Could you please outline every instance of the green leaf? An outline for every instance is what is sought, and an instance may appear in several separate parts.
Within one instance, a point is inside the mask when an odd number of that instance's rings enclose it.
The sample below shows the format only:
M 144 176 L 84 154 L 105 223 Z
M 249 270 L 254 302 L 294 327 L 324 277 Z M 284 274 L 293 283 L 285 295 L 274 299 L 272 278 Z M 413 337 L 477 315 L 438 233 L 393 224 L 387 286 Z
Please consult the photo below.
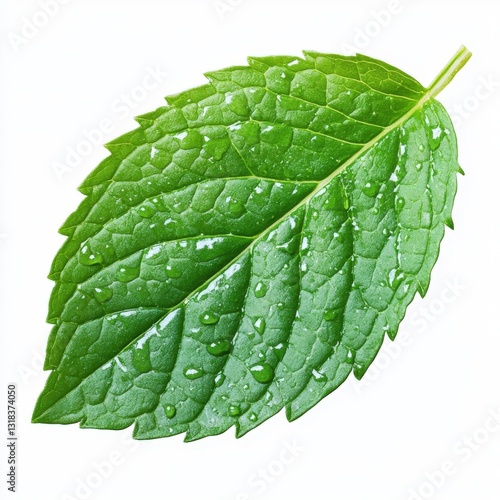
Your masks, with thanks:
M 352 371 L 360 379 L 379 351 L 386 334 L 393 340 L 407 308 L 417 292 L 425 295 L 446 225 L 451 226 L 451 211 L 456 190 L 457 148 L 452 122 L 435 97 L 471 55 L 463 47 L 428 89 L 397 68 L 361 55 L 352 57 L 306 52 L 304 58 L 290 57 L 249 58 L 249 65 L 208 73 L 209 84 L 167 98 L 168 105 L 137 119 L 141 127 L 107 144 L 111 154 L 88 177 L 79 189 L 86 197 L 60 230 L 68 238 L 55 258 L 50 276 L 55 282 L 47 321 L 53 324 L 44 367 L 52 371 L 34 410 L 33 422 L 75 423 L 87 428 L 121 429 L 134 424 L 134 438 L 147 439 L 186 433 L 186 441 L 221 433 L 235 425 L 239 437 L 284 408 L 289 421 L 300 416 L 340 385 Z

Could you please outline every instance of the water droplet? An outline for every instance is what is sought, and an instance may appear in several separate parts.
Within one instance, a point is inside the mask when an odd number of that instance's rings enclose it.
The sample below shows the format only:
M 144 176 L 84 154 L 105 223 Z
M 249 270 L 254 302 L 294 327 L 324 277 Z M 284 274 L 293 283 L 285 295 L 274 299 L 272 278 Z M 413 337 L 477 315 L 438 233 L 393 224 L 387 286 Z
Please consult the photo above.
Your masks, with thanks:
M 350 364 L 354 364 L 355 359 L 354 354 L 352 350 L 348 350 L 347 355 L 345 361 L 345 363 Z
M 282 343 L 280 343 L 273 347 L 273 350 L 277 358 L 281 361 L 282 361 L 285 355 L 286 350 L 286 346 Z
M 255 422 L 257 419 L 257 415 L 254 413 L 250 413 L 248 418 L 251 422 Z
M 119 316 L 118 314 L 113 314 L 106 317 L 106 318 L 109 323 L 113 325 L 117 323 Z
M 364 373 L 364 366 L 358 363 L 355 363 L 353 368 L 353 372 L 356 378 L 358 379 L 362 377 Z
M 424 166 L 420 163 L 417 163 L 415 166 L 415 167 L 417 171 L 421 171 L 423 167 Z
M 295 248 L 291 241 L 290 241 L 278 246 L 277 244 L 276 248 L 279 249 L 280 249 L 289 254 L 292 254 L 292 256 L 295 252 Z
M 327 378 L 325 374 L 315 369 L 313 369 L 312 372 L 313 379 L 317 382 L 319 382 L 323 383 L 327 381 Z
M 213 325 L 218 323 L 220 319 L 219 315 L 213 312 L 208 310 L 203 313 L 199 318 L 201 323 L 207 325 Z
M 206 349 L 208 353 L 216 357 L 221 356 L 228 354 L 231 351 L 232 343 L 226 340 L 219 340 L 214 342 L 213 342 L 206 346 Z
M 113 293 L 112 289 L 108 288 L 97 288 L 99 287 L 95 288 L 93 294 L 97 301 L 102 303 L 107 301 L 111 299 L 113 295 Z
M 228 411 L 230 416 L 236 417 L 241 415 L 241 410 L 240 406 L 232 404 L 233 405 L 229 405 Z
M 272 366 L 266 363 L 257 364 L 250 367 L 250 371 L 255 380 L 260 383 L 265 384 L 271 382 L 274 376 L 274 370 Z
M 396 200 L 395 204 L 395 208 L 398 213 L 401 212 L 405 205 L 405 199 L 401 197 L 397 197 Z
M 344 234 L 336 232 L 333 235 L 336 240 L 340 243 L 343 243 L 345 241 L 345 237 Z
M 138 215 L 139 215 L 144 218 L 149 218 L 153 217 L 156 213 L 157 212 L 156 208 L 150 205 L 142 205 L 137 211 Z
M 126 283 L 131 281 L 135 279 L 139 276 L 140 272 L 140 267 L 130 266 L 121 266 L 118 270 L 117 275 L 117 279 L 122 282 Z
M 230 215 L 237 218 L 242 216 L 245 212 L 246 211 L 245 206 L 242 202 L 236 199 L 231 198 L 231 199 L 228 206 Z
M 156 211 L 168 211 L 162 198 L 155 198 L 153 199 L 152 200 L 152 204 L 153 202 Z M 173 222 L 175 221 L 170 221 Z
M 180 277 L 182 273 L 181 270 L 170 265 L 167 265 L 166 268 L 166 274 L 168 278 L 170 278 L 175 279 Z
M 336 318 L 337 314 L 335 310 L 333 309 L 326 309 L 323 313 L 323 319 L 326 321 L 332 321 Z
M 324 204 L 324 208 L 331 211 L 339 209 L 338 208 L 338 202 L 333 198 L 328 198 L 325 202 Z
M 110 244 L 106 244 L 105 246 L 100 249 L 104 260 L 115 260 L 116 256 L 114 247 Z
M 371 182 L 367 182 L 362 188 L 362 192 L 367 196 L 370 197 L 374 197 L 378 194 L 379 188 L 380 187 L 376 184 Z
M 371 213 L 375 215 L 378 215 L 380 211 L 381 210 L 377 207 L 375 206 L 371 209 Z
M 261 298 L 265 296 L 266 295 L 268 290 L 268 286 L 261 282 L 260 282 L 255 286 L 254 293 L 256 298 Z
M 215 378 L 214 381 L 216 387 L 219 387 L 224 383 L 225 379 L 225 375 L 221 373 L 218 373 Z
M 164 404 L 163 406 L 166 417 L 170 419 L 174 417 L 175 417 L 177 411 L 174 405 L 168 404 Z
M 253 324 L 255 329 L 258 333 L 262 335 L 264 333 L 266 326 L 266 322 L 264 318 L 258 318 Z
M 90 266 L 92 265 L 101 264 L 103 261 L 103 256 L 96 252 L 92 252 L 89 245 L 85 244 L 80 250 L 79 261 L 81 264 Z
M 398 270 L 394 269 L 392 269 L 389 273 L 389 285 L 391 289 L 396 290 L 403 281 L 404 279 L 404 273 L 400 271 L 398 274 Z
M 135 369 L 136 368 L 138 372 L 143 373 L 148 373 L 151 369 L 150 350 L 148 344 L 144 344 L 141 349 L 137 348 L 132 352 L 132 363 Z
M 184 371 L 184 375 L 187 379 L 192 380 L 193 380 L 197 379 L 201 377 L 206 373 L 202 370 L 194 367 L 187 367 Z
M 420 150 L 418 151 L 423 151 L 425 150 L 425 146 L 422 144 L 420 144 L 418 149 Z

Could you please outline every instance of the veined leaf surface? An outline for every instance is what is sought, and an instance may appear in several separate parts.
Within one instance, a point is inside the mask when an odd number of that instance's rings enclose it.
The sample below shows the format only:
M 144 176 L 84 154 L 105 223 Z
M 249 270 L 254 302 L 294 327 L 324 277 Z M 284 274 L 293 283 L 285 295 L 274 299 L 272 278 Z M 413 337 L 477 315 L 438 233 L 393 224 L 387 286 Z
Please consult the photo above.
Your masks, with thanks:
M 387 63 L 359 55 L 352 57 L 306 52 L 304 57 L 249 58 L 249 65 L 208 73 L 209 84 L 167 98 L 168 105 L 136 119 L 141 127 L 107 144 L 111 154 L 88 177 L 79 190 L 87 197 L 60 230 L 68 238 L 55 258 L 50 276 L 55 282 L 48 319 L 53 325 L 44 366 L 52 372 L 34 410 L 34 422 L 79 423 L 82 427 L 120 429 L 134 424 L 134 438 L 147 439 L 186 433 L 187 441 L 223 432 L 234 425 L 241 436 L 284 408 L 289 419 L 296 419 L 340 385 L 352 373 L 360 379 L 374 359 L 386 335 L 393 340 L 407 308 L 417 292 L 425 295 L 446 225 L 450 226 L 458 166 L 456 138 L 448 113 L 434 98 L 471 55 L 462 48 L 429 88 Z

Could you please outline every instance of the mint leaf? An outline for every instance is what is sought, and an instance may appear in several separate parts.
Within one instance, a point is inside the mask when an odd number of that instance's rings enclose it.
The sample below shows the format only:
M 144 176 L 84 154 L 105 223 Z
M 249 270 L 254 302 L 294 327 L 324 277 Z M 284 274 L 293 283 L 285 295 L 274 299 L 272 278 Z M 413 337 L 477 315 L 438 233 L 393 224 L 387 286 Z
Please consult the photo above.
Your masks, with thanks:
M 52 371 L 34 410 L 33 422 L 80 423 L 81 427 L 121 429 L 134 424 L 134 438 L 147 439 L 186 433 L 187 441 L 223 432 L 233 425 L 241 436 L 285 407 L 288 420 L 296 419 L 340 385 L 351 372 L 362 378 L 387 335 L 393 340 L 407 307 L 417 293 L 425 295 L 446 225 L 451 226 L 451 211 L 456 190 L 457 148 L 452 122 L 435 97 L 471 55 L 463 47 L 428 89 L 403 72 L 383 62 L 360 55 L 349 57 L 307 52 L 304 59 L 293 57 L 249 58 L 249 65 L 206 74 L 211 83 L 167 98 L 168 105 L 136 119 L 141 127 L 107 144 L 111 154 L 88 177 L 79 190 L 87 197 L 60 230 L 68 238 L 55 258 L 50 276 L 55 282 L 48 319 L 53 324 L 44 367 Z

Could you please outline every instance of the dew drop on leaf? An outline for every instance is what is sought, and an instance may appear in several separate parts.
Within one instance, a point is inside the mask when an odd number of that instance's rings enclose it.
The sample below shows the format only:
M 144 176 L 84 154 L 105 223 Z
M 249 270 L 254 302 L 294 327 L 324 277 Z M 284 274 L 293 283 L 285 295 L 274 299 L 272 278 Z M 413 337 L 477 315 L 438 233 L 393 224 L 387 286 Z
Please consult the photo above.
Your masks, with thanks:
M 231 351 L 232 343 L 226 340 L 219 340 L 214 342 L 213 342 L 206 346 L 206 349 L 208 353 L 216 357 L 221 356 L 228 354 Z
M 93 252 L 88 244 L 86 244 L 80 249 L 79 262 L 83 265 L 91 266 L 93 265 L 100 264 L 104 261 L 102 255 L 96 252 Z
M 377 194 L 379 190 L 379 186 L 376 184 L 372 182 L 368 182 L 362 187 L 362 191 L 366 196 L 371 197 L 375 197 Z
M 133 351 L 132 356 L 132 364 L 137 371 L 141 373 L 145 373 L 151 370 L 151 366 L 149 345 L 145 343 L 141 348 L 137 348 Z
M 150 218 L 154 216 L 157 211 L 153 206 L 149 205 L 142 205 L 137 211 L 137 212 L 141 217 L 146 218 Z
M 224 383 L 225 379 L 225 375 L 221 373 L 218 373 L 215 378 L 214 381 L 216 387 L 219 387 Z
M 220 316 L 212 311 L 208 310 L 203 313 L 199 318 L 201 323 L 205 325 L 213 325 L 218 323 L 220 319 Z
M 253 324 L 255 329 L 258 333 L 262 335 L 264 333 L 266 326 L 266 322 L 264 318 L 258 318 Z
M 231 199 L 228 206 L 230 215 L 234 217 L 240 217 L 245 213 L 246 209 L 244 204 L 240 201 L 236 199 Z
M 401 212 L 405 205 L 405 199 L 401 197 L 397 197 L 395 204 L 396 211 L 399 213 L 400 212 Z
M 106 316 L 106 320 L 111 324 L 113 325 L 117 323 L 119 315 L 117 314 L 114 314 Z
M 335 310 L 333 309 L 326 309 L 323 313 L 323 319 L 326 321 L 333 321 L 336 317 L 337 315 Z
M 232 404 L 232 405 L 229 406 L 228 411 L 229 415 L 235 417 L 240 416 L 241 414 L 241 410 L 240 406 Z
M 353 368 L 353 372 L 356 378 L 358 378 L 362 376 L 364 371 L 364 367 L 360 364 L 359 363 L 355 363 Z
M 325 201 L 324 206 L 324 208 L 327 210 L 335 210 L 335 203 L 333 199 L 329 198 Z
M 164 404 L 163 406 L 165 414 L 166 417 L 170 419 L 174 417 L 175 417 L 177 411 L 175 406 L 170 404 Z
M 140 266 L 120 266 L 116 276 L 119 281 L 126 283 L 131 281 L 135 279 L 139 276 L 140 272 Z
M 340 243 L 343 243 L 345 240 L 344 234 L 336 232 L 333 235 L 334 239 Z
M 315 369 L 313 369 L 312 372 L 313 379 L 317 382 L 323 383 L 327 381 L 327 378 L 325 374 Z
M 108 288 L 102 288 L 96 287 L 93 292 L 94 296 L 98 302 L 103 303 L 111 299 L 113 295 L 113 293 L 112 289 Z
M 249 369 L 252 375 L 257 382 L 265 384 L 271 382 L 274 376 L 274 370 L 272 366 L 266 363 L 261 363 L 263 364 L 258 364 L 254 365 Z
M 355 360 L 354 354 L 352 350 L 349 350 L 347 353 L 346 360 L 345 358 L 345 363 L 349 364 L 353 364 Z
M 396 290 L 402 282 L 404 279 L 404 274 L 396 269 L 392 269 L 389 273 L 389 285 L 391 289 Z
M 203 370 L 193 367 L 186 367 L 184 371 L 184 375 L 187 379 L 192 380 L 198 379 L 198 378 L 202 377 L 205 373 Z
M 273 350 L 276 356 L 280 361 L 283 360 L 284 356 L 285 356 L 286 348 L 285 344 L 281 343 L 279 343 L 273 347 Z
M 180 277 L 182 273 L 181 270 L 171 265 L 167 265 L 166 268 L 166 274 L 168 278 L 170 278 L 175 279 Z
M 268 289 L 268 286 L 265 284 L 261 282 L 260 282 L 255 286 L 254 293 L 256 298 L 260 298 L 264 297 L 267 293 Z

